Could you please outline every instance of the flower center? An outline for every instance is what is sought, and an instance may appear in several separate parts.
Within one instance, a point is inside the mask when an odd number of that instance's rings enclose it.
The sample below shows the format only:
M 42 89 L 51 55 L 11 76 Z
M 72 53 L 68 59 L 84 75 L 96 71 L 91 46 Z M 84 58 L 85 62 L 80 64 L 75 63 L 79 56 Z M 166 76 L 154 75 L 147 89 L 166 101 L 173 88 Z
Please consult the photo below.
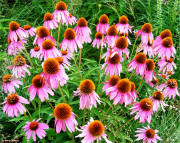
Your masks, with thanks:
M 118 82 L 120 80 L 119 76 L 115 75 L 111 76 L 109 80 L 109 84 L 112 86 L 115 86 Z
M 80 85 L 79 89 L 80 87 L 80 92 L 87 95 L 92 93 L 95 89 L 95 85 L 93 81 L 88 79 L 84 79 L 86 80 L 81 81 Z
M 42 48 L 46 50 L 52 49 L 54 46 L 54 44 L 51 40 L 47 39 L 45 40 L 44 40 L 42 44 Z
M 155 64 L 152 59 L 148 59 L 147 61 L 146 59 L 146 68 L 149 72 L 150 71 L 154 70 L 155 66 Z
M 80 27 L 86 27 L 87 26 L 87 22 L 85 18 L 82 17 L 78 20 L 77 25 Z
M 65 3 L 62 1 L 61 1 L 57 3 L 56 6 L 56 10 L 60 10 L 63 11 L 67 9 L 66 3 Z
M 89 124 L 88 130 L 93 137 L 101 136 L 104 132 L 104 126 L 101 121 L 96 120 L 92 122 Z
M 69 15 L 70 19 L 72 16 L 72 14 L 70 12 Z
M 10 105 L 14 105 L 19 102 L 19 98 L 17 94 L 12 94 L 14 93 L 10 94 L 6 97 L 8 98 L 6 99 L 8 104 Z
M 36 88 L 40 88 L 44 86 L 45 84 L 45 78 L 40 75 L 36 75 L 34 78 L 33 76 L 32 83 Z
M 128 37 L 128 33 L 119 33 L 119 36 L 122 37 Z
M 167 76 L 163 74 L 160 76 L 165 79 L 167 78 Z
M 147 129 L 146 132 L 146 137 L 150 138 L 154 138 L 155 134 L 155 131 L 152 129 Z
M 66 31 L 64 33 L 64 38 L 70 40 L 71 40 L 75 39 L 76 34 L 74 30 L 71 28 L 70 28 L 66 29 Z
M 147 44 L 150 48 L 152 46 L 152 42 L 151 44 L 149 39 Z
M 128 47 L 128 42 L 126 38 L 124 37 L 119 37 L 116 41 L 116 43 L 115 44 L 118 49 L 124 49 Z
M 119 22 L 121 24 L 128 24 L 128 18 L 124 15 L 120 17 Z
M 141 27 L 143 28 L 141 28 L 143 32 L 147 33 L 151 33 L 152 31 L 152 25 L 150 23 L 146 23 Z
M 109 23 L 109 19 L 107 15 L 106 14 L 102 14 L 104 15 L 101 15 L 99 19 L 99 23 L 104 24 L 108 24 Z
M 53 15 L 52 14 L 48 12 L 48 14 L 47 12 L 44 16 L 44 21 L 48 21 L 53 20 Z
M 120 56 L 117 54 L 115 54 L 112 58 L 110 55 L 108 59 L 111 64 L 118 64 L 120 61 Z
M 131 92 L 135 91 L 136 87 L 134 82 L 130 81 L 131 87 Z
M 153 106 L 153 103 L 151 99 L 145 98 L 140 101 L 140 106 L 142 110 L 147 111 L 151 110 Z
M 32 121 L 29 126 L 30 129 L 33 130 L 33 131 L 38 129 L 39 125 L 36 121 Z
M 56 57 L 55 59 L 57 60 L 59 64 L 62 64 L 63 62 L 63 58 L 61 57 Z
M 167 48 L 169 48 L 173 46 L 173 41 L 171 37 L 167 37 L 162 40 L 162 45 Z
M 28 30 L 31 29 L 31 25 L 25 25 L 24 28 L 24 30 Z
M 43 67 L 43 72 L 47 74 L 56 74 L 59 70 L 59 64 L 57 60 L 52 58 L 49 58 L 45 60 Z
M 26 63 L 25 57 L 24 59 L 21 55 L 20 55 L 16 56 L 16 58 L 14 60 L 14 65 L 17 66 L 24 66 Z
M 67 51 L 61 51 L 62 55 L 67 55 Z
M 163 100 L 164 98 L 164 94 L 163 96 L 162 92 L 158 91 L 154 91 L 156 92 L 153 92 L 153 98 L 159 100 Z
M 135 57 L 136 62 L 141 64 L 145 64 L 146 60 L 147 59 L 145 54 L 143 53 L 138 53 Z
M 63 120 L 63 121 L 68 119 L 68 117 L 69 119 L 72 114 L 72 109 L 68 104 L 64 103 L 61 103 L 57 105 L 54 110 L 54 115 L 57 119 L 62 120 Z
M 107 35 L 112 36 L 116 36 L 118 32 L 116 27 L 117 26 L 113 25 L 109 27 L 107 31 Z
M 43 38 L 47 37 L 50 33 L 49 34 L 49 30 L 45 27 L 43 26 L 39 26 L 36 31 L 36 32 L 38 36 L 38 37 Z
M 177 87 L 177 81 L 174 79 L 169 79 L 167 82 L 168 87 L 172 88 L 173 89 Z
M 19 29 L 20 25 L 16 22 L 15 21 L 11 21 L 9 24 L 9 30 L 12 31 L 17 31 L 15 30 Z
M 153 79 L 152 82 L 155 86 L 159 81 L 158 79 Z
M 95 38 L 101 40 L 103 36 L 104 35 L 100 32 L 98 32 L 95 34 Z
M 32 48 L 35 50 L 33 51 L 37 51 L 36 52 L 40 50 L 40 47 L 37 46 L 37 47 Z
M 160 33 L 161 40 L 162 39 L 163 39 L 167 37 L 172 37 L 172 34 L 170 30 L 168 29 L 165 30 Z
M 171 63 L 173 62 L 173 58 L 170 58 L 168 61 L 166 57 L 165 57 L 166 62 Z
M 13 80 L 13 76 L 8 74 L 3 76 L 3 81 L 4 83 L 8 83 L 12 81 Z
M 131 91 L 131 84 L 128 79 L 120 79 L 117 84 L 117 88 L 119 91 L 119 92 L 123 93 L 127 93 Z

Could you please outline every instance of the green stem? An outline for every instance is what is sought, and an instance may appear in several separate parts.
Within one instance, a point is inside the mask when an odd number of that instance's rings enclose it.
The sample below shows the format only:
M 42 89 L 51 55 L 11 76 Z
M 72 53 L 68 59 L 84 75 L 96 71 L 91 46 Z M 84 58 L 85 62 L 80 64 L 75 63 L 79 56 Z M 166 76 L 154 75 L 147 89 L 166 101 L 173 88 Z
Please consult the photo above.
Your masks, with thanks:
M 24 106 L 30 117 L 31 119 L 32 117 L 29 111 L 25 106 L 24 104 Z
M 82 77 L 80 73 L 80 71 L 76 62 L 76 60 L 74 54 L 73 55 L 74 62 L 79 74 L 79 75 L 82 80 Z
M 67 103 L 67 102 L 64 95 L 63 94 L 62 90 L 60 86 L 60 84 L 58 87 L 61 95 L 65 103 Z
M 129 81 L 131 79 L 135 72 L 135 69 L 131 74 L 129 78 Z
M 137 93 L 140 88 L 142 84 L 143 80 L 143 78 L 142 78 L 140 83 L 137 89 Z
M 107 114 L 111 109 L 113 106 L 113 102 L 110 107 L 108 109 L 104 114 L 101 120 L 103 120 Z
M 45 100 L 50 106 L 53 111 L 54 109 L 54 108 L 50 102 L 46 99 Z
M 83 125 L 85 125 L 86 112 L 86 107 L 84 108 L 83 121 Z
M 135 44 L 136 44 L 137 39 L 136 37 L 133 47 L 130 57 L 130 60 L 132 56 L 135 48 Z
M 40 114 L 41 102 L 39 98 L 39 100 L 39 117 L 40 119 Z
M 79 69 L 80 71 L 81 63 L 81 58 L 82 52 L 82 48 L 80 48 L 80 52 L 79 65 Z

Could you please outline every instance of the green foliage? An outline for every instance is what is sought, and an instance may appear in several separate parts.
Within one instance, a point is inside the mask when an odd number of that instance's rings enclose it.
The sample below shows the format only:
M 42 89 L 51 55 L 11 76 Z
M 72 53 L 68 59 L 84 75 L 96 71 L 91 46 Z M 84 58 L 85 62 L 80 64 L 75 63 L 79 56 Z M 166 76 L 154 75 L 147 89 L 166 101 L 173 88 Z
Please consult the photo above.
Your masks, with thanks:
M 98 18 L 104 13 L 108 15 L 110 19 L 110 24 L 117 23 L 120 16 L 124 14 L 129 18 L 129 23 L 134 26 L 135 30 L 139 29 L 146 22 L 152 23 L 153 27 L 153 32 L 155 36 L 159 35 L 161 31 L 168 28 L 172 30 L 174 45 L 176 47 L 177 53 L 175 61 L 177 68 L 172 78 L 177 78 L 180 85 L 180 78 L 179 74 L 180 68 L 179 64 L 180 60 L 179 54 L 180 50 L 179 32 L 178 25 L 180 22 L 178 17 L 179 11 L 179 0 L 159 0 L 155 1 L 147 0 L 80 0 L 73 0 L 69 1 L 66 1 L 68 4 L 68 10 L 77 18 L 84 17 L 88 20 L 88 24 L 92 32 L 92 38 L 93 40 L 96 30 L 96 25 L 98 22 Z M 83 75 L 83 79 L 88 78 L 94 81 L 96 86 L 96 91 L 101 98 L 103 103 L 97 107 L 87 111 L 86 120 L 86 124 L 92 116 L 95 119 L 102 120 L 107 129 L 106 132 L 110 140 L 116 143 L 128 143 L 135 142 L 135 134 L 136 128 L 142 127 L 143 125 L 134 120 L 125 125 L 133 116 L 130 116 L 130 106 L 125 107 L 122 105 L 113 106 L 111 110 L 107 113 L 108 110 L 112 103 L 102 91 L 103 83 L 107 77 L 104 72 L 100 72 L 99 59 L 99 51 L 89 44 L 85 44 L 82 50 L 82 55 L 81 74 Z M 10 66 L 14 57 L 7 55 L 7 49 L 8 23 L 13 20 L 17 21 L 22 25 L 30 24 L 35 27 L 42 25 L 44 13 L 54 11 L 53 5 L 59 0 L 22 0 L 6 1 L 0 0 L 0 7 L 2 8 L 0 12 L 0 62 L 1 66 L 0 71 L 0 78 L 9 72 L 5 67 Z M 179 111 L 180 107 L 179 100 L 179 96 L 175 99 L 165 101 L 171 106 L 166 108 L 166 112 L 160 111 L 153 115 L 151 127 L 159 130 L 158 135 L 162 138 L 163 142 L 177 143 L 180 139 L 180 128 L 179 124 L 180 120 Z M 21 142 L 27 142 L 22 128 L 27 120 L 26 116 L 21 116 L 16 118 L 10 119 L 0 111 L 0 139 L 17 139 Z M 67 84 L 62 89 L 66 99 L 68 100 L 68 104 L 73 107 L 73 112 L 78 116 L 77 120 L 80 126 L 82 125 L 83 115 L 83 111 L 79 110 L 79 97 L 74 97 L 73 93 L 77 88 L 80 82 L 79 74 L 72 60 L 70 71 L 67 72 L 69 79 Z M 52 108 L 45 102 L 41 104 L 40 112 L 40 116 L 43 122 L 45 122 L 51 127 L 47 132 L 47 137 L 39 142 L 56 142 L 71 143 L 71 134 L 68 132 L 56 134 L 54 129 L 54 118 L 52 115 Z M 31 69 L 32 76 L 27 76 L 25 80 L 27 86 L 17 89 L 17 93 L 29 100 L 29 94 L 27 90 L 32 80 L 33 76 L 42 72 L 41 63 L 38 59 L 33 59 L 33 63 L 36 67 L 36 70 Z M 138 101 L 143 98 L 151 96 L 152 92 L 156 89 L 149 87 L 144 81 L 139 89 L 139 96 Z M 25 108 L 28 108 L 34 119 L 39 118 L 39 101 L 37 97 Z M 54 106 L 63 101 L 59 91 L 57 89 L 53 98 L 50 97 L 50 103 Z M 129 59 L 123 66 L 123 73 L 121 77 L 128 77 L 132 74 L 127 71 L 127 65 L 130 61 Z M 131 80 L 135 82 L 136 86 L 138 87 L 141 80 L 140 76 L 132 76 Z M 32 42 L 31 38 L 26 47 L 28 51 L 33 47 Z M 3 102 L 6 96 L 1 90 L 0 102 Z M 135 39 L 134 35 L 130 33 L 129 37 L 132 43 L 134 43 Z M 66 27 L 62 25 L 61 32 L 61 41 Z M 57 40 L 58 30 L 53 31 L 53 37 Z M 79 52 L 75 56 L 78 64 L 79 62 Z M 133 44 L 128 47 L 132 53 Z M 139 45 L 140 41 L 138 38 L 135 47 Z M 75 138 L 75 142 L 80 142 L 80 138 Z M 121 128 L 114 136 L 113 133 L 119 128 Z M 73 136 L 77 136 L 80 132 L 76 131 Z M 104 114 L 107 114 L 105 118 L 103 118 Z M 29 142 L 33 142 L 32 138 Z M 2 112 L 2 105 L 0 109 Z M 101 64 L 104 62 L 102 59 Z M 123 128 L 120 127 L 124 124 Z

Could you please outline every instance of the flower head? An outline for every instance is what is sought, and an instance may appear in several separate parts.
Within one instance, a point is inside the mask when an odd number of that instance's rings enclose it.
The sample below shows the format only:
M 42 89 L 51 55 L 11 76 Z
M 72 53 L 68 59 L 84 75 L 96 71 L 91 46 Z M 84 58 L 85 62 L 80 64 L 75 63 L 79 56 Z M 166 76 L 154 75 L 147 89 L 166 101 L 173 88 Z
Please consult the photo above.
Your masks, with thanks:
M 51 13 L 47 12 L 46 14 L 45 12 L 44 19 L 44 24 L 43 25 L 49 29 L 55 29 L 59 26 L 58 25 L 55 19 L 54 18 L 54 17 Z
M 97 24 L 96 29 L 97 32 L 102 32 L 100 33 L 105 34 L 107 30 L 109 27 L 109 19 L 107 15 L 106 14 L 102 14 L 104 15 L 101 15 L 99 19 L 99 23 Z
M 30 36 L 28 35 L 33 36 L 34 36 L 36 32 L 36 28 L 32 27 L 30 26 L 32 25 L 24 25 L 24 29 L 25 31 L 27 36 Z

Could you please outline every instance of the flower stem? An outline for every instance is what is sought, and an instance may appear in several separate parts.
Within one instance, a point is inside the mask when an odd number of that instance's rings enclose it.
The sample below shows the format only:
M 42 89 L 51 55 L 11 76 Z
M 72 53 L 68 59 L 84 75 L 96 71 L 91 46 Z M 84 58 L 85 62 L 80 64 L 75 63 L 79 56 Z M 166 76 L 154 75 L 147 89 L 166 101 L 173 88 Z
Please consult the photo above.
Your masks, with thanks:
M 80 48 L 80 52 L 79 65 L 79 69 L 80 71 L 81 61 L 82 49 L 83 48 Z
M 26 78 L 23 78 L 25 86 L 27 86 L 25 79 Z
M 29 111 L 25 106 L 24 104 L 24 106 L 30 117 L 31 119 L 32 117 Z
M 58 87 L 61 95 L 65 103 L 67 103 L 67 102 L 64 95 L 63 94 L 62 90 L 60 86 L 60 84 Z
M 83 121 L 83 125 L 85 125 L 86 112 L 86 108 L 84 108 Z
M 130 76 L 129 79 L 130 80 L 134 74 L 136 72 L 134 71 L 133 71 Z
M 130 60 L 132 56 L 134 51 L 135 46 L 137 39 L 136 37 L 133 47 L 130 57 Z
M 135 118 L 133 117 L 130 119 L 125 123 L 121 126 L 120 125 L 120 129 L 119 127 L 115 132 L 111 134 L 111 136 L 115 136 L 115 134 L 119 131 L 131 121 Z
M 99 67 L 100 65 L 101 59 L 102 49 L 103 51 L 103 46 L 101 45 L 100 53 L 99 62 Z
M 53 111 L 54 109 L 54 108 L 50 102 L 46 99 L 44 100 L 49 104 L 52 109 Z
M 24 114 L 27 118 L 30 122 L 30 119 L 26 113 L 24 111 Z
M 39 98 L 39 104 L 38 102 L 39 108 L 39 117 L 40 119 L 40 114 L 41 102 Z
M 113 102 L 110 107 L 108 109 L 104 114 L 101 120 L 103 120 L 107 114 L 113 106 Z
M 79 75 L 82 80 L 82 77 L 80 73 L 80 71 L 77 65 L 76 60 L 74 54 L 73 55 L 74 62 L 79 74 Z
M 143 80 L 143 77 L 137 89 L 137 92 L 139 90 L 142 84 Z
M 57 41 L 59 44 L 60 40 L 59 42 L 60 38 L 60 33 L 61 27 L 61 23 L 59 23 L 58 30 L 58 37 Z M 59 47 L 58 43 L 57 46 Z
M 72 142 L 75 143 L 74 136 L 72 132 L 71 134 L 72 138 Z

